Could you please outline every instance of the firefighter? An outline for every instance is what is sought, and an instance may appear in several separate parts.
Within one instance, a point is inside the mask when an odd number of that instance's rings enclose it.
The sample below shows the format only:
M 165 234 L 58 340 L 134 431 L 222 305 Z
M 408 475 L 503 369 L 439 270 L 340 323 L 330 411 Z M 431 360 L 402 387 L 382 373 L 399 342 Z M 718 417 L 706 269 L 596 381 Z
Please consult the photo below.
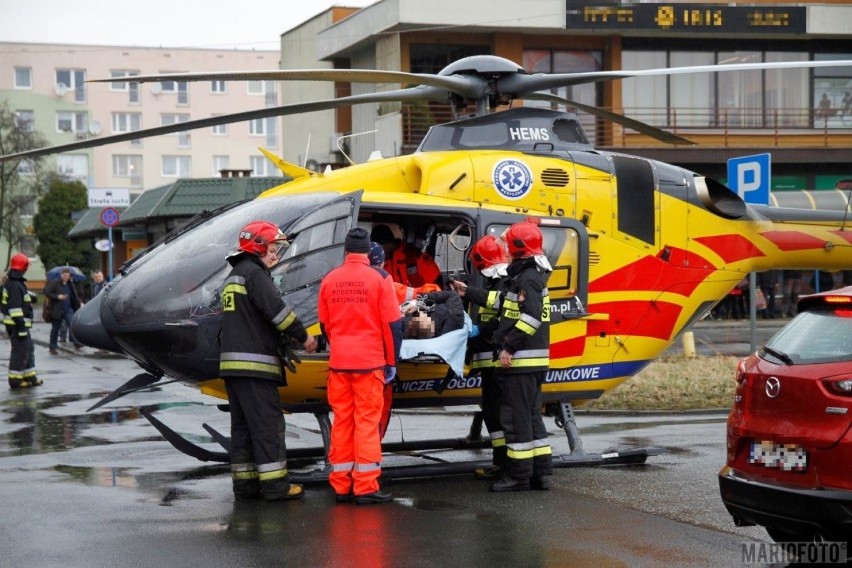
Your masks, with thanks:
M 431 241 L 430 229 L 426 229 L 423 235 L 419 236 L 420 248 L 412 244 L 406 244 L 396 238 L 388 226 L 380 224 L 373 227 L 370 237 L 372 241 L 377 242 L 383 246 L 386 258 L 384 268 L 391 276 L 395 282 L 412 287 L 420 287 L 426 284 L 436 284 L 440 286 L 442 278 L 440 268 L 426 249 Z
M 344 245 L 346 256 L 343 264 L 329 272 L 323 279 L 320 287 L 318 313 L 321 328 L 328 341 L 330 351 L 327 395 L 334 417 L 331 433 L 329 460 L 331 467 L 329 481 L 340 504 L 353 500 L 358 504 L 382 503 L 392 501 L 393 495 L 379 490 L 382 457 L 379 426 L 382 414 L 385 385 L 394 380 L 396 373 L 396 363 L 401 344 L 400 313 L 390 276 L 382 270 L 369 265 L 370 240 L 367 231 L 361 228 L 354 228 L 347 233 Z
M 288 245 L 286 238 L 275 224 L 265 221 L 255 221 L 246 225 L 238 235 L 238 250 L 227 257 L 232 269 L 225 282 L 222 294 L 223 310 L 221 340 L 220 375 L 225 381 L 231 416 L 231 441 L 230 458 L 234 493 L 237 498 L 263 498 L 269 501 L 299 499 L 305 493 L 300 485 L 290 483 L 286 467 L 285 426 L 277 387 L 286 385 L 280 353 L 291 338 L 301 344 L 308 353 L 316 350 L 316 339 L 308 334 L 293 310 L 281 298 L 271 278 L 270 268 L 278 263 L 279 256 Z
M 500 406 L 500 419 L 506 439 L 507 453 L 503 478 L 493 483 L 489 490 L 496 492 L 516 491 L 530 489 L 549 490 L 551 486 L 552 466 L 552 453 L 542 416 L 542 402 L 541 387 L 549 367 L 549 344 L 550 303 L 546 282 L 552 269 L 542 250 L 542 234 L 538 226 L 527 221 L 511 225 L 504 235 L 511 261 L 507 271 L 510 279 L 503 301 L 495 342 L 499 345 L 498 364 L 493 374 L 503 387 Z
M 494 334 L 497 328 L 503 295 L 507 290 L 509 279 L 507 274 L 508 256 L 504 243 L 491 235 L 486 235 L 477 241 L 471 249 L 469 257 L 473 265 L 485 279 L 486 289 L 473 288 L 460 281 L 453 281 L 452 286 L 462 297 L 466 297 L 476 307 L 472 315 L 475 330 L 468 342 L 471 373 L 480 373 L 481 381 L 483 418 L 491 439 L 492 449 L 492 466 L 488 468 L 477 468 L 474 472 L 479 479 L 494 479 L 502 476 L 506 453 L 506 441 L 500 421 L 500 405 L 502 389 L 501 377 L 495 377 L 494 371 L 497 366 L 496 353 L 497 346 L 494 342 Z
M 35 368 L 34 347 L 31 335 L 33 316 L 32 303 L 35 297 L 28 291 L 24 275 L 29 266 L 29 258 L 20 252 L 10 258 L 10 266 L 5 285 L 2 291 L 2 310 L 5 327 L 11 343 L 11 350 L 8 371 L 9 388 L 14 389 L 37 386 L 44 383 L 38 376 Z

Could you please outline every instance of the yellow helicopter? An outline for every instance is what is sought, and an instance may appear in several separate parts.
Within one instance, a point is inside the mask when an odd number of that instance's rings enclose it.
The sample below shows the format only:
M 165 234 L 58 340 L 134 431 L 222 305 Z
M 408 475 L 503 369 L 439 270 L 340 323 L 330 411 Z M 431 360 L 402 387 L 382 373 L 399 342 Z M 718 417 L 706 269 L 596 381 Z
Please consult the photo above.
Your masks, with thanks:
M 779 268 L 845 269 L 852 266 L 852 235 L 843 212 L 808 211 L 748 205 L 721 183 L 671 164 L 593 148 L 573 113 L 524 106 L 493 112 L 489 110 L 526 98 L 563 103 L 670 143 L 690 143 L 686 139 L 617 114 L 542 92 L 557 87 L 629 77 L 795 67 L 850 66 L 852 61 L 749 64 L 567 74 L 528 74 L 514 62 L 495 56 L 472 56 L 453 63 L 436 75 L 366 70 L 319 70 L 151 75 L 134 77 L 135 81 L 312 80 L 416 84 L 411 88 L 243 112 L 3 156 L 0 160 L 20 159 L 226 123 L 382 101 L 432 101 L 452 104 L 459 112 L 474 105 L 475 114 L 432 127 L 415 153 L 318 173 L 264 152 L 291 180 L 254 200 L 199 215 L 121 267 L 118 278 L 74 316 L 73 333 L 83 344 L 129 356 L 145 370 L 92 407 L 170 379 L 195 386 L 203 393 L 226 400 L 224 383 L 217 378 L 222 285 L 229 268 L 224 258 L 234 248 L 238 229 L 250 219 L 270 219 L 292 238 L 292 244 L 272 273 L 282 295 L 314 335 L 320 335 L 315 304 L 322 276 L 343 261 L 343 238 L 351 226 L 389 225 L 401 241 L 414 241 L 436 259 L 445 277 L 479 278 L 469 267 L 466 250 L 483 234 L 499 235 L 514 222 L 531 219 L 542 228 L 546 254 L 554 269 L 547 284 L 551 294 L 551 365 L 543 390 L 546 407 L 567 434 L 573 452 L 560 463 L 644 462 L 646 450 L 608 455 L 583 453 L 571 407 L 596 398 L 638 373 L 726 295 L 748 272 Z M 427 352 L 400 364 L 394 395 L 394 408 L 466 406 L 479 402 L 480 378 Z M 325 397 L 328 351 L 304 354 L 279 394 L 285 411 L 315 413 L 327 435 L 328 409 Z M 202 460 L 227 460 L 227 455 L 195 446 L 148 414 L 149 419 L 179 449 Z M 478 437 L 478 425 L 474 421 L 469 439 Z M 385 450 L 403 449 L 404 444 L 387 444 Z M 227 450 L 227 439 L 210 430 Z

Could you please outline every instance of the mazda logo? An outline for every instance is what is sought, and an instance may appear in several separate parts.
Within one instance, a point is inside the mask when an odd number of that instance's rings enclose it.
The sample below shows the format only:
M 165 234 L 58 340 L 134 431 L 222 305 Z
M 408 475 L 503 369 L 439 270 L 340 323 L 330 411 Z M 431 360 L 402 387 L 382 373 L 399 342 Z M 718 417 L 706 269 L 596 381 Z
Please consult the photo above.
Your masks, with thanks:
M 779 379 L 775 377 L 771 377 L 766 380 L 765 386 L 765 392 L 768 397 L 773 399 L 778 397 L 780 393 L 781 385 Z

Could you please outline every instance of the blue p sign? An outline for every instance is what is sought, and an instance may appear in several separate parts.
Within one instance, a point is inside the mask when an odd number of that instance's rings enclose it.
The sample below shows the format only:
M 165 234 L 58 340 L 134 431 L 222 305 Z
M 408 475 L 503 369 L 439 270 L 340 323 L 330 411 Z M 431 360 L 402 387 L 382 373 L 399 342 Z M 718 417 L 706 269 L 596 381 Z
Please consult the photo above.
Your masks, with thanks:
M 768 205 L 769 201 L 771 174 L 771 154 L 763 154 L 729 159 L 727 163 L 728 186 L 742 198 L 746 203 Z

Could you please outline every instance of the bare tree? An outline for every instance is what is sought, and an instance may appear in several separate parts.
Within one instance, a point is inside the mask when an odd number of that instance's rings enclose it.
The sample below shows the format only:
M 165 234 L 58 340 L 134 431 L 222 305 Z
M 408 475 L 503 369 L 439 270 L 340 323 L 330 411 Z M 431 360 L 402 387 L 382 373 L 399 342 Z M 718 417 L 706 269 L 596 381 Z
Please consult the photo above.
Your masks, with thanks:
M 26 160 L 15 160 L 0 162 L 0 234 L 10 243 L 5 261 L 7 266 L 12 252 L 12 248 L 19 245 L 22 239 L 30 235 L 33 228 L 23 222 L 22 217 L 32 215 L 34 204 L 45 187 L 41 169 L 42 158 Z M 11 109 L 8 102 L 5 100 L 0 103 L 0 155 L 12 154 L 48 145 L 47 140 L 42 134 L 34 130 L 31 119 Z

